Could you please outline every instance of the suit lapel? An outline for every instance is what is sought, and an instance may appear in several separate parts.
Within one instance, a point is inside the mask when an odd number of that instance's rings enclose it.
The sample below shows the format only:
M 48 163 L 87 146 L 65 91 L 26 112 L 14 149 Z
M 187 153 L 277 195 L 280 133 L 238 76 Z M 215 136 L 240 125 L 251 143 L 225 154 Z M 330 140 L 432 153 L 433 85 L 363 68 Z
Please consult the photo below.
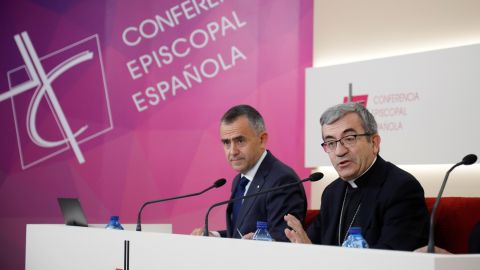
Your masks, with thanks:
M 256 201 L 259 197 L 260 196 L 256 196 L 251 198 L 244 200 L 243 204 L 240 210 L 238 220 L 238 226 L 236 227 L 240 227 L 245 219 L 245 216 L 247 216 L 251 209 L 253 205 L 255 205 Z M 256 175 L 252 182 L 251 183 L 246 195 L 248 195 L 256 193 L 262 190 L 263 187 L 265 183 L 265 177 Z
M 332 202 L 328 202 L 331 207 L 327 210 L 331 212 L 332 220 L 328 220 L 327 223 L 332 225 L 326 227 L 326 232 L 322 235 L 333 237 L 330 239 L 325 239 L 327 243 L 331 243 L 337 246 L 338 242 L 338 233 L 340 214 L 343 202 L 343 200 L 347 183 L 341 179 L 332 191 L 333 195 L 332 198 Z
M 382 185 L 385 180 L 385 164 L 384 166 L 385 161 L 378 156 L 376 163 L 372 168 L 372 172 L 368 175 L 368 180 L 362 188 L 361 208 L 358 214 L 359 224 L 361 224 L 364 238 L 372 224 L 374 212 L 378 210 L 375 207 L 378 194 Z
M 246 194 L 247 195 L 253 194 L 262 191 L 266 181 L 266 177 L 270 171 L 272 162 L 274 157 L 268 151 L 267 154 L 256 173 L 253 180 L 251 182 L 248 190 Z M 259 195 L 251 198 L 244 200 L 243 204 L 240 210 L 239 215 L 237 219 L 237 223 L 238 223 L 236 227 L 241 227 L 246 217 L 250 211 L 252 207 L 257 202 L 255 201 L 259 199 Z

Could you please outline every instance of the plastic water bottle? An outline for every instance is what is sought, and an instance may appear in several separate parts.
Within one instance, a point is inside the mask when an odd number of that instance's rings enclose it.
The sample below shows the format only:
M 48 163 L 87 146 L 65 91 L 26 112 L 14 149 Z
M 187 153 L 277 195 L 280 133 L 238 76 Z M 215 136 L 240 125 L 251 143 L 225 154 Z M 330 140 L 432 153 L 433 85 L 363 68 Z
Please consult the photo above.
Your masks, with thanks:
M 122 226 L 119 222 L 119 216 L 111 216 L 109 223 L 107 224 L 105 228 L 108 229 L 112 229 L 123 230 L 124 228 Z
M 351 227 L 348 232 L 348 236 L 342 245 L 343 247 L 356 248 L 369 248 L 368 244 L 361 234 L 361 227 Z
M 257 229 L 254 234 L 252 239 L 254 240 L 267 241 L 273 241 L 272 237 L 271 236 L 268 231 L 267 227 L 267 222 L 261 221 L 257 221 L 256 226 L 257 224 Z

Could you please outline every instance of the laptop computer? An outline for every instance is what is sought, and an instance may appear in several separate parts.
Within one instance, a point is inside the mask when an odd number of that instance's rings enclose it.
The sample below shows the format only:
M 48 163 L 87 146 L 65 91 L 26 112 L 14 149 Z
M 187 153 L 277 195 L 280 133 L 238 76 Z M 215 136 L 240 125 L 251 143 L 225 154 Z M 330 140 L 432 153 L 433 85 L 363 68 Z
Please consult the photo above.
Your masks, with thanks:
M 80 204 L 80 201 L 76 198 L 57 198 L 64 220 L 66 225 L 72 226 L 76 226 L 89 227 L 85 216 Z

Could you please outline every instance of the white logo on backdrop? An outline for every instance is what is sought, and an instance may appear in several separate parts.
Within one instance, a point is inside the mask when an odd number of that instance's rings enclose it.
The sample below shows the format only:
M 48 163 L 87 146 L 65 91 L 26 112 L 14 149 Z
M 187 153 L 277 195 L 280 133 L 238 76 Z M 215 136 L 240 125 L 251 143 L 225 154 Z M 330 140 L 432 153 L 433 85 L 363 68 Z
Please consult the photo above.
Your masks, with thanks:
M 8 78 L 10 90 L 0 94 L 0 102 L 11 98 L 21 163 L 23 169 L 30 167 L 65 151 L 71 149 L 80 164 L 85 163 L 85 158 L 79 146 L 80 144 L 104 133 L 113 128 L 105 77 L 99 43 L 97 34 L 77 42 L 41 58 L 40 59 L 26 32 L 22 32 L 19 36 L 15 34 L 14 38 L 25 65 L 12 70 L 8 72 Z M 52 83 L 66 72 L 78 66 L 89 62 L 95 64 L 97 60 L 102 74 L 97 76 L 103 81 L 88 83 L 102 83 L 100 87 L 104 90 L 106 111 L 108 115 L 108 125 L 98 130 L 87 131 L 90 127 L 86 124 L 73 131 L 58 97 L 55 93 Z M 22 139 L 18 113 L 15 108 L 14 98 L 30 90 L 34 90 L 27 109 L 25 126 L 26 132 L 30 141 L 41 148 L 58 148 L 51 152 L 41 154 L 27 161 L 25 155 L 29 153 L 22 146 L 29 142 Z M 44 97 L 62 135 L 61 140 L 51 140 L 41 136 L 37 127 L 37 115 L 39 111 L 39 106 Z M 72 53 L 72 49 L 86 46 L 94 47 L 76 53 L 52 68 L 48 73 L 45 69 L 43 61 L 61 56 L 65 57 Z M 29 79 L 13 86 L 12 78 L 14 74 L 24 70 Z M 68 95 L 62 95 L 62 99 L 68 99 Z M 60 89 L 65 92 L 71 89 Z

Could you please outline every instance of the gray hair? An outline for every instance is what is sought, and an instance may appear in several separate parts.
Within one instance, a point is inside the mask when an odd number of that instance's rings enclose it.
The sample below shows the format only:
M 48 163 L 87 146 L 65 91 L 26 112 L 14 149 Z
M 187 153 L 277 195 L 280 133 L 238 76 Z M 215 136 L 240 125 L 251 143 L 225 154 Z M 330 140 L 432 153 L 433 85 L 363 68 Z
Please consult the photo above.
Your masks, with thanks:
M 256 133 L 257 135 L 265 131 L 266 129 L 263 117 L 260 114 L 256 109 L 249 105 L 238 105 L 231 108 L 223 115 L 221 119 L 221 123 L 230 124 L 242 116 L 246 116 L 249 121 L 250 125 Z
M 360 118 L 362 122 L 361 124 L 365 131 L 365 133 L 372 134 L 376 134 L 378 133 L 376 121 L 374 117 L 364 106 L 359 103 L 353 102 L 349 102 L 351 103 L 339 104 L 329 108 L 324 112 L 320 118 L 320 122 L 321 126 L 328 125 L 333 123 L 344 117 L 347 113 L 356 113 Z

